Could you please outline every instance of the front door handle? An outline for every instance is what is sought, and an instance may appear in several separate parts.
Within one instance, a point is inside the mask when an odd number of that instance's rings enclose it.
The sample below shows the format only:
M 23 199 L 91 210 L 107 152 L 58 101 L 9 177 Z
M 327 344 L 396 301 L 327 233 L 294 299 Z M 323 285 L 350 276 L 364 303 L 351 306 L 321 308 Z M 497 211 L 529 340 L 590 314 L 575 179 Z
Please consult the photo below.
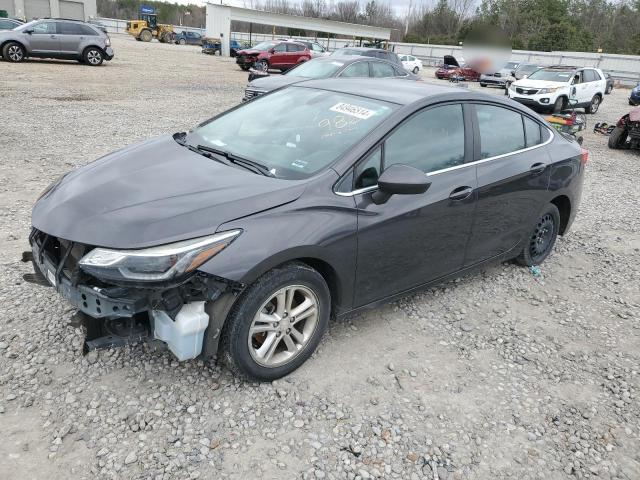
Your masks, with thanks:
M 462 200 L 467 198 L 472 194 L 473 190 L 473 188 L 468 186 L 462 186 L 455 189 L 450 193 L 449 198 L 452 200 Z
M 546 168 L 546 164 L 541 162 L 537 162 L 539 163 L 534 163 L 530 168 L 530 172 L 534 174 L 538 174 L 543 172 Z

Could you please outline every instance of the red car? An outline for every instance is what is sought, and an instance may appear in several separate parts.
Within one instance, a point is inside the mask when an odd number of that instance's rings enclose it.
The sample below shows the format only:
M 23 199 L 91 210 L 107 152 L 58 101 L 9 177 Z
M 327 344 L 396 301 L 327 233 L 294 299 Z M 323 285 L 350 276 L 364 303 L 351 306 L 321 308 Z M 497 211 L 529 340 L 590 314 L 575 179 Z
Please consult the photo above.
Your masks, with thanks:
M 450 55 L 445 55 L 443 65 L 441 65 L 435 73 L 436 78 L 441 79 L 449 79 L 454 76 L 461 77 L 468 81 L 479 81 L 480 73 L 464 63 L 460 64 L 456 59 L 456 58 Z
M 267 41 L 245 50 L 238 50 L 236 58 L 236 63 L 244 70 L 248 70 L 252 67 L 262 71 L 266 71 L 271 68 L 284 71 L 310 59 L 312 54 L 308 47 L 301 43 L 289 41 Z

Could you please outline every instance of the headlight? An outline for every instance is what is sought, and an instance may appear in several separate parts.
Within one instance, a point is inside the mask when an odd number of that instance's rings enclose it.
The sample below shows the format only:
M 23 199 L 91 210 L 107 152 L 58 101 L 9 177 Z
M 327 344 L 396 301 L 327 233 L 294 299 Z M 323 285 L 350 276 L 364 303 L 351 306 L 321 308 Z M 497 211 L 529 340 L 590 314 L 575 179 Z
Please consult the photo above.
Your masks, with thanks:
M 538 91 L 539 94 L 548 94 L 553 93 L 559 90 L 560 87 L 557 87 L 553 88 L 543 88 Z
M 138 250 L 121 250 L 101 248 L 96 248 L 83 257 L 78 264 L 82 270 L 101 279 L 114 280 L 147 281 L 166 281 L 192 271 L 220 252 L 240 234 L 242 230 L 232 230 L 204 237 Z
M 37 202 L 41 199 L 58 186 L 69 172 L 66 172 L 58 177 L 51 183 L 40 193 L 36 199 L 36 203 Z

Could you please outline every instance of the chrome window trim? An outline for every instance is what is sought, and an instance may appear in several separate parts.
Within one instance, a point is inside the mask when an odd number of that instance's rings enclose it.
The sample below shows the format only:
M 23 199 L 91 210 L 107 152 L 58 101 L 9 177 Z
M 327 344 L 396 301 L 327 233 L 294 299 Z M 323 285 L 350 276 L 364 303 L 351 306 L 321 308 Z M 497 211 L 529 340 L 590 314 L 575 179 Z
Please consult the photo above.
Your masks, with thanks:
M 543 125 L 549 133 L 549 137 L 545 142 L 529 147 L 515 151 L 487 158 L 442 169 L 431 172 L 425 173 L 425 176 L 429 177 L 459 169 L 482 164 L 490 161 L 507 157 L 513 155 L 533 150 L 547 145 L 553 141 L 555 133 L 553 129 Z M 333 192 L 337 195 L 345 197 L 350 197 L 378 189 L 378 185 L 376 185 L 354 190 L 350 192 Z

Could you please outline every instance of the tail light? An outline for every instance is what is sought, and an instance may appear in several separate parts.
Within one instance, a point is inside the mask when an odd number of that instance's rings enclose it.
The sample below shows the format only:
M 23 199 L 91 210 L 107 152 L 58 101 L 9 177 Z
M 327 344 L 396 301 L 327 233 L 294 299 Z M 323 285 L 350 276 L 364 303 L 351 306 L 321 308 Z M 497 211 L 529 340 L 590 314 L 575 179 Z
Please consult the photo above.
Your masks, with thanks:
M 583 148 L 581 148 L 581 164 L 585 166 L 588 161 L 589 157 L 589 151 Z

